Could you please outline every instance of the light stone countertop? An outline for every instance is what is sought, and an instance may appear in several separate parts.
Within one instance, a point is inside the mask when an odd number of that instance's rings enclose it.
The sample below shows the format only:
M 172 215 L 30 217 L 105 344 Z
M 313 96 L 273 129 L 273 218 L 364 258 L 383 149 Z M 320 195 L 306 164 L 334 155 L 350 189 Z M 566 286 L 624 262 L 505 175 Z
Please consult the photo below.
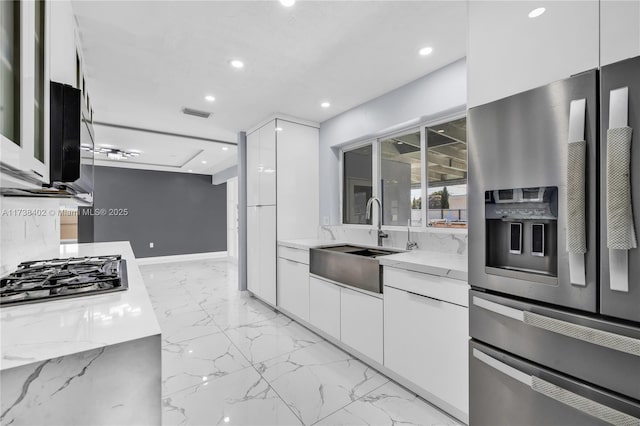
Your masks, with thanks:
M 467 282 L 467 256 L 458 254 L 433 252 L 427 251 L 416 250 L 387 256 L 379 258 L 381 266 L 393 267 L 417 272 L 445 277 Z
M 440 276 L 467 282 L 467 256 L 453 253 L 447 253 L 419 250 L 415 250 L 391 255 L 383 256 L 379 257 L 380 265 L 385 266 L 392 267 L 433 275 Z M 301 239 L 299 240 L 282 240 L 278 241 L 278 245 L 303 250 L 324 246 L 346 244 L 351 244 L 344 241 L 313 239 Z M 363 244 L 354 244 L 359 246 L 376 247 Z
M 38 259 L 60 258 L 120 254 L 127 262 L 128 290 L 98 295 L 90 295 L 61 300 L 54 300 L 37 303 L 4 307 L 0 309 L 0 341 L 1 349 L 0 370 L 6 369 L 89 350 L 131 341 L 161 333 L 155 314 L 129 242 L 111 242 L 107 243 L 73 244 L 61 245 L 58 251 L 38 255 Z

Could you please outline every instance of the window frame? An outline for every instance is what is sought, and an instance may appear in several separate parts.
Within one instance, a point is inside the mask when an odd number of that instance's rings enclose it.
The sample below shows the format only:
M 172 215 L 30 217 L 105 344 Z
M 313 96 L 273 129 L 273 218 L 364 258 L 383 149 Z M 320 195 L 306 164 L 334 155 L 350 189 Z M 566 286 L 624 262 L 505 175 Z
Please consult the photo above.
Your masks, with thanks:
M 380 198 L 381 186 L 381 145 L 383 140 L 420 131 L 421 162 L 422 166 L 421 175 L 421 208 L 422 226 L 409 226 L 410 230 L 425 231 L 432 228 L 428 226 L 429 209 L 428 204 L 428 195 L 427 128 L 436 126 L 460 119 L 469 117 L 465 109 L 430 120 L 424 120 L 404 126 L 398 126 L 392 131 L 384 132 L 343 145 L 339 149 L 338 165 L 339 169 L 339 188 L 340 226 L 364 229 L 376 228 L 378 221 L 378 210 L 374 209 L 372 217 L 372 224 L 356 224 L 344 223 L 344 153 L 369 145 L 372 147 L 372 193 L 374 197 Z M 407 226 L 388 225 L 382 224 L 383 230 L 398 231 L 406 230 Z
M 372 196 L 377 197 L 378 193 L 376 186 L 377 172 L 375 165 L 377 160 L 376 139 L 365 139 L 360 141 L 352 143 L 340 148 L 339 153 L 339 191 L 340 213 L 340 221 L 341 225 L 363 228 L 367 228 L 372 226 L 377 223 L 377 212 L 374 210 L 372 217 L 372 225 L 366 224 L 358 224 L 344 223 L 344 153 L 351 151 L 370 145 L 372 149 Z

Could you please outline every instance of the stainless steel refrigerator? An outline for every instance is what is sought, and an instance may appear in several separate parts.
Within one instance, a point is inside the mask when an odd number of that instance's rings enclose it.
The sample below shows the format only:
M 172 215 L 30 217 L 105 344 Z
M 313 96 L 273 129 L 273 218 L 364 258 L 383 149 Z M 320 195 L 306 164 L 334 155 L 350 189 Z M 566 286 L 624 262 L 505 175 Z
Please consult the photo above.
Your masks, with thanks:
M 469 110 L 469 191 L 470 375 L 470 425 L 640 425 L 640 258 L 635 229 L 640 223 L 640 56 L 585 73 Z

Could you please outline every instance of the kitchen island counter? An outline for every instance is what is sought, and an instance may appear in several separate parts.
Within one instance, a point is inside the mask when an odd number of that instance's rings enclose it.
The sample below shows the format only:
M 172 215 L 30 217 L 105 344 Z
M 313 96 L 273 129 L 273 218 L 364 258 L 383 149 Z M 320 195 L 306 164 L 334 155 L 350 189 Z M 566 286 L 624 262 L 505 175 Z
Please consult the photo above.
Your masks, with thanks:
M 69 299 L 48 301 L 0 308 L 0 341 L 1 349 L 0 370 L 121 343 L 160 334 L 160 329 L 132 250 L 128 242 L 111 242 L 107 243 L 77 244 L 61 245 L 59 252 L 49 253 L 37 258 L 61 258 L 120 254 L 127 263 L 128 290 L 106 294 L 88 295 Z
M 1 355 L 0 382 L 2 389 L 0 421 L 2 425 L 43 424 L 161 424 L 161 331 L 129 242 L 103 243 L 62 245 L 58 251 L 39 255 L 31 260 L 120 254 L 126 262 L 128 289 L 123 291 L 0 308 Z

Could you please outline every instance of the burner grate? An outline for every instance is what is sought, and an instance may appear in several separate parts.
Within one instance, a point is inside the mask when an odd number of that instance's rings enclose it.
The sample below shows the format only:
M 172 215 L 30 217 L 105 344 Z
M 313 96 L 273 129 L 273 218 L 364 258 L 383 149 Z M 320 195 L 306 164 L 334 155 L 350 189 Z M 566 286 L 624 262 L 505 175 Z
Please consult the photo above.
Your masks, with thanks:
M 128 287 L 126 277 L 126 262 L 117 255 L 77 258 L 42 260 L 21 263 L 15 271 L 0 280 L 0 306 L 35 302 L 58 298 L 74 297 L 82 295 L 95 294 L 126 290 Z

